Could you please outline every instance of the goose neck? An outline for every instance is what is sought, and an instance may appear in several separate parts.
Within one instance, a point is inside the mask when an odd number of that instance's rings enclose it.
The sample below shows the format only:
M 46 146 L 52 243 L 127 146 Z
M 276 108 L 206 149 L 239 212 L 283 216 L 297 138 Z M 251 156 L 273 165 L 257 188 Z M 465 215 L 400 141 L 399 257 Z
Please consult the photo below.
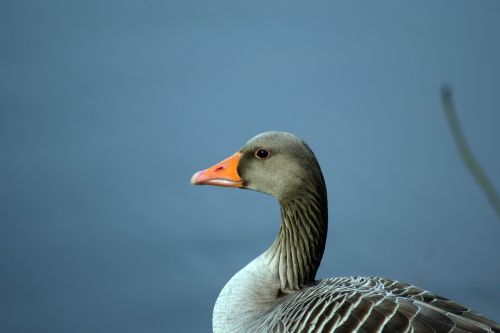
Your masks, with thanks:
M 314 283 L 316 274 L 322 258 L 326 241 L 328 216 L 327 207 L 326 191 L 323 184 L 319 192 L 317 189 L 309 191 L 305 188 L 300 194 L 291 199 L 280 201 L 281 211 L 281 224 L 278 236 L 270 249 L 276 259 L 281 292 L 286 293 L 292 292 L 300 289 L 304 286 Z

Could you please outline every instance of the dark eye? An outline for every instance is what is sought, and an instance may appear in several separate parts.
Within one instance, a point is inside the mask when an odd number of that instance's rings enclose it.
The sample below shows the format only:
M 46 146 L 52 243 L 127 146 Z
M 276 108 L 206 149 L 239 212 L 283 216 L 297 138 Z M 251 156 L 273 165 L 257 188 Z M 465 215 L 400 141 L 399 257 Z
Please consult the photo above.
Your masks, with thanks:
M 270 156 L 270 152 L 269 151 L 265 149 L 260 148 L 256 150 L 255 155 L 257 158 L 262 159 L 266 159 Z

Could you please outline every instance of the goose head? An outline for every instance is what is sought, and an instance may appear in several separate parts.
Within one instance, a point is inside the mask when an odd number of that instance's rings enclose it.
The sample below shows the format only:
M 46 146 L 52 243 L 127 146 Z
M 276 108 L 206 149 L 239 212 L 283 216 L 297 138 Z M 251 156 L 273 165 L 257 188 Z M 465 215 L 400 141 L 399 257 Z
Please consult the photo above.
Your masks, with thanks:
M 305 190 L 310 189 L 324 188 L 323 177 L 317 161 L 312 151 L 304 141 L 292 134 L 285 132 L 272 131 L 262 133 L 249 140 L 240 150 L 228 158 L 207 169 L 196 172 L 191 179 L 191 183 L 197 185 L 210 185 L 250 189 L 272 195 L 281 202 Z

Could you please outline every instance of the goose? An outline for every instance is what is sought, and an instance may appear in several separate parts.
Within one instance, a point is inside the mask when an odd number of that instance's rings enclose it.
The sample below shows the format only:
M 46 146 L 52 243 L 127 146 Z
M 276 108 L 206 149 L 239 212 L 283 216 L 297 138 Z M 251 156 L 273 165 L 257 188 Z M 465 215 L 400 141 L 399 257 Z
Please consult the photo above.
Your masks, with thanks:
M 234 275 L 223 288 L 217 299 L 213 310 L 212 327 L 214 333 L 265 332 L 295 333 L 312 332 L 489 332 L 500 333 L 499 324 L 455 302 L 409 284 L 381 277 L 342 277 L 314 280 L 324 252 L 328 223 L 327 192 L 322 172 L 314 154 L 307 144 L 295 135 L 285 132 L 272 131 L 259 134 L 250 140 L 235 154 L 209 168 L 195 173 L 190 182 L 196 185 L 210 185 L 254 190 L 270 194 L 279 202 L 281 210 L 281 225 L 276 239 L 267 250 Z

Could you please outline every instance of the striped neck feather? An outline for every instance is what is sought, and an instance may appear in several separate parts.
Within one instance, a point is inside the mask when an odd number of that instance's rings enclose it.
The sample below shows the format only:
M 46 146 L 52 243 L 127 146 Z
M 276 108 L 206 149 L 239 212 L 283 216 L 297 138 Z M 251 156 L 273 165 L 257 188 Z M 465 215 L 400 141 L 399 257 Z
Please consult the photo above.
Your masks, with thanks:
M 310 187 L 305 187 L 291 199 L 280 201 L 281 209 L 281 224 L 278 236 L 269 250 L 278 261 L 278 274 L 280 282 L 280 289 L 282 293 L 289 293 L 300 289 L 305 286 L 313 283 L 323 255 L 326 239 L 328 223 L 328 212 L 326 188 L 320 171 L 320 177 L 316 177 L 316 182 L 309 183 Z

